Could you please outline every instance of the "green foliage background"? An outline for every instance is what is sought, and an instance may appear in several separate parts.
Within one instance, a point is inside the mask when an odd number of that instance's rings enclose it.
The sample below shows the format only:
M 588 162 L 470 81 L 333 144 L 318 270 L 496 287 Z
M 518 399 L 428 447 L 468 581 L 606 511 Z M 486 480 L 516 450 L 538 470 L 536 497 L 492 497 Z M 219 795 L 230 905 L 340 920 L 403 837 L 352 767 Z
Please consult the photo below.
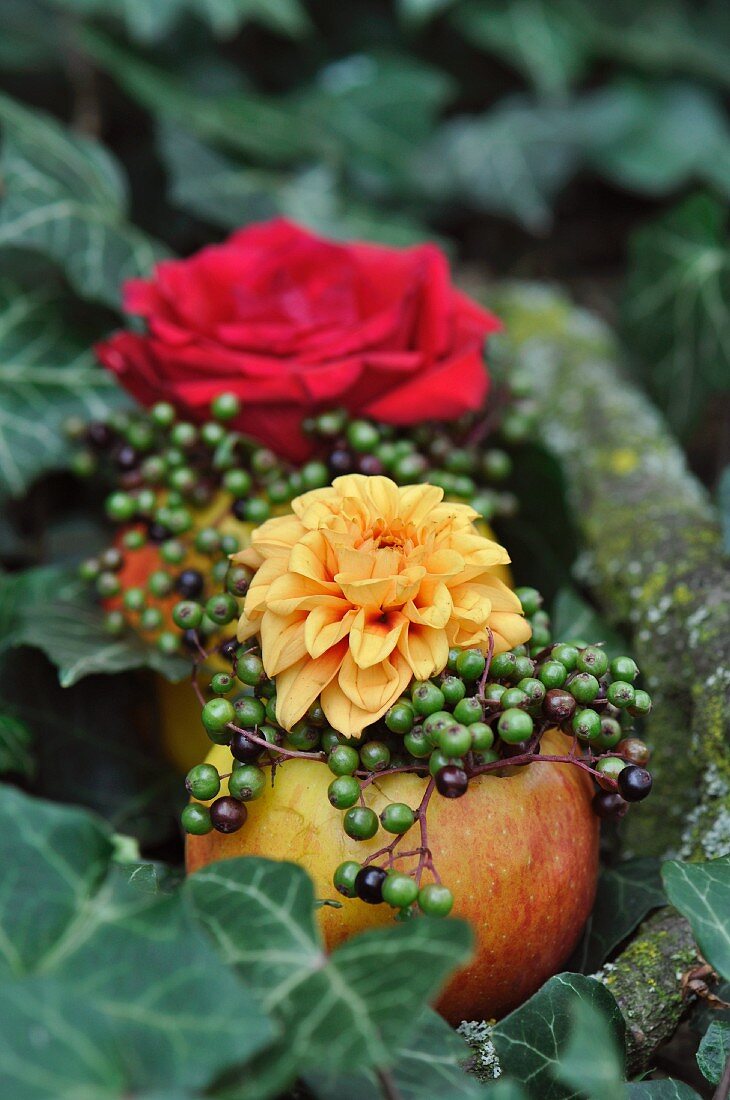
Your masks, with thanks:
M 155 755 L 149 683 L 133 670 L 153 662 L 142 644 L 105 638 L 99 613 L 74 578 L 74 563 L 106 542 L 97 489 L 68 475 L 74 454 L 61 429 L 70 416 L 97 417 L 128 400 L 94 362 L 92 342 L 121 322 L 120 284 L 166 254 L 183 255 L 248 222 L 281 214 L 334 237 L 367 237 L 401 245 L 434 237 L 459 261 L 494 276 L 559 279 L 618 324 L 638 380 L 650 391 L 728 516 L 727 394 L 730 389 L 730 129 L 725 108 L 730 87 L 730 11 L 725 3 L 670 0 L 189 0 L 1 0 L 0 9 L 0 771 L 9 781 L 0 796 L 0 1092 L 19 1100 L 137 1097 L 146 1100 L 255 1100 L 297 1088 L 302 1096 L 402 1097 L 679 1098 L 698 1095 L 680 1081 L 624 1082 L 623 1021 L 609 992 L 591 976 L 649 913 L 668 899 L 689 917 L 706 958 L 730 982 L 727 921 L 730 893 L 728 861 L 683 867 L 636 859 L 605 872 L 597 908 L 571 966 L 491 1033 L 504 1078 L 489 1086 L 463 1074 L 466 1047 L 424 1004 L 441 979 L 467 952 L 468 931 L 457 924 L 403 926 L 348 944 L 326 960 L 312 921 L 312 886 L 298 868 L 246 861 L 209 872 L 181 888 L 177 881 L 179 781 Z M 540 452 L 528 453 L 520 470 L 524 506 L 509 535 L 522 566 L 534 560 L 538 531 L 528 495 L 539 477 L 542 556 L 529 579 L 554 594 L 558 633 L 608 632 L 568 583 L 576 546 L 557 470 Z M 696 1060 L 706 1080 L 716 1085 L 730 1044 L 726 1013 L 707 1029 Z M 157 671 L 179 678 L 181 662 L 155 657 Z M 246 944 L 231 940 L 229 928 L 247 928 Z M 551 501 L 552 530 L 544 524 L 542 499 Z

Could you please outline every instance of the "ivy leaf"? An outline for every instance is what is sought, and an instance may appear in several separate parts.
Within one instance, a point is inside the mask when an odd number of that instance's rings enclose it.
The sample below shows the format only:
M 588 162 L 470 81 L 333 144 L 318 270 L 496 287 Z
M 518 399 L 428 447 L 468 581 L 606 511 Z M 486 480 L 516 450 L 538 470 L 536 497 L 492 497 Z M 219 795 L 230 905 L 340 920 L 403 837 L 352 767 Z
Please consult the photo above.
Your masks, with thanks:
M 585 999 L 571 1005 L 572 1030 L 555 1072 L 557 1079 L 573 1089 L 581 1097 L 585 1092 L 594 1100 L 614 1100 L 621 1093 L 625 1074 L 625 1053 L 623 1045 L 623 1033 L 610 1023 L 608 1017 Z
M 242 1063 L 262 1049 L 273 1038 L 273 1029 L 257 1004 L 196 930 L 179 895 L 155 894 L 137 889 L 120 867 L 112 865 L 112 834 L 96 819 L 84 811 L 33 800 L 7 787 L 0 789 L 0 856 L 4 870 L 0 907 L 0 1093 L 22 1100 L 46 1098 L 48 1080 L 55 1076 L 65 1089 L 53 1088 L 53 1096 L 78 1097 L 104 1084 L 104 1096 L 121 1098 L 146 1088 L 203 1088 L 225 1070 Z M 36 1020 L 41 1032 L 28 1025 L 30 1017 Z
M 487 1095 L 486 1088 L 465 1072 L 464 1066 L 469 1061 L 469 1052 L 463 1040 L 432 1009 L 425 1009 L 419 1018 L 414 1031 L 396 1050 L 394 1059 L 388 1068 L 399 1097 L 403 1100 L 432 1100 L 436 1095 L 442 1100 L 479 1100 Z M 350 1100 L 370 1100 L 379 1093 L 381 1086 L 373 1068 L 355 1073 L 328 1074 L 323 1070 L 305 1074 L 307 1087 L 320 1100 L 339 1100 L 346 1096 Z
M 118 46 L 111 38 L 85 27 L 81 34 L 84 47 L 99 66 L 109 73 L 129 95 L 152 113 L 155 118 L 163 118 L 191 130 L 204 140 L 259 159 L 268 164 L 294 163 L 316 148 L 316 134 L 313 126 L 296 105 L 248 92 L 240 92 L 203 96 L 191 90 L 186 83 L 160 68 L 140 59 L 133 53 Z
M 648 857 L 626 861 L 611 869 L 602 870 L 599 878 L 595 903 L 580 944 L 571 961 L 571 967 L 589 974 L 597 970 L 614 950 L 638 925 L 651 910 L 667 904 L 662 886 L 658 860 Z
M 126 278 L 148 273 L 155 260 L 163 254 L 162 248 L 126 222 L 126 190 L 116 165 L 102 147 L 90 139 L 71 134 L 50 117 L 21 106 L 7 97 L 0 95 L 0 123 L 4 132 L 0 167 L 5 191 L 0 209 L 0 245 L 33 250 L 51 258 L 62 267 L 70 283 L 80 295 L 118 308 L 120 286 Z
M 727 391 L 730 372 L 730 239 L 727 232 L 727 213 L 723 204 L 707 195 L 695 195 L 632 236 L 629 272 L 624 295 L 623 316 L 626 338 L 649 388 L 675 430 L 684 435 L 691 430 L 711 393 Z
M 256 220 L 264 220 L 278 215 L 289 218 L 328 237 L 376 240 L 398 245 L 409 245 L 423 240 L 424 232 L 416 222 L 404 215 L 389 212 L 355 200 L 343 192 L 336 174 L 329 165 L 317 164 L 291 172 L 254 168 L 238 163 L 204 144 L 195 137 L 175 126 L 163 124 L 159 128 L 159 147 L 170 177 L 170 198 L 173 203 L 213 224 L 232 229 Z
M 324 1064 L 332 1074 L 388 1063 L 412 1029 L 417 1009 L 436 993 L 449 973 L 467 958 L 471 933 L 463 922 L 419 920 L 357 935 L 327 956 L 315 920 L 312 882 L 299 866 L 252 858 L 229 860 L 201 870 L 187 880 L 186 889 L 199 918 L 211 934 L 227 964 L 239 970 L 259 998 L 265 1012 L 279 1022 L 286 1037 L 279 1058 L 303 1070 L 320 1070 Z M 248 1082 L 255 1090 L 245 1095 L 260 1096 L 256 1083 Z
M 689 1086 L 682 1082 L 669 1079 L 637 1082 L 628 1083 L 626 1087 L 628 1100 L 700 1100 L 699 1094 Z
M 56 7 L 82 15 L 123 16 L 128 35 L 144 43 L 156 42 L 173 31 L 183 15 L 190 14 L 205 22 L 218 37 L 228 38 L 234 35 L 248 22 L 255 22 L 272 30 L 291 37 L 299 37 L 312 28 L 306 12 L 298 0 L 157 0 L 153 5 L 147 0 L 125 0 L 120 5 L 119 0 L 53 0 Z
M 31 779 L 35 771 L 35 760 L 32 752 L 33 736 L 28 726 L 22 721 L 10 714 L 0 712 L 0 775 L 16 775 Z
M 581 1010 L 588 1005 L 589 1021 L 594 1023 L 596 1014 L 603 1016 L 606 1035 L 610 1037 L 611 1049 L 623 1050 L 625 1025 L 614 998 L 602 984 L 588 977 L 565 973 L 552 978 L 530 999 L 494 1027 L 492 1038 L 504 1073 L 512 1075 L 524 1084 L 529 1097 L 538 1100 L 571 1100 L 582 1095 L 583 1090 L 567 1089 L 556 1077 L 556 1068 L 567 1055 L 570 1077 L 575 1072 L 578 1056 L 572 1037 L 573 1027 Z M 613 1071 L 598 1058 L 598 1050 L 592 1050 L 600 1080 L 607 1080 Z
M 710 1025 L 700 1044 L 696 1057 L 699 1068 L 704 1076 L 710 1083 L 715 1085 L 719 1084 L 725 1065 L 730 1057 L 730 1022 L 713 1021 Z
M 104 418 L 111 409 L 128 400 L 111 375 L 97 367 L 87 339 L 75 337 L 68 323 L 69 302 L 54 292 L 42 289 L 27 291 L 9 279 L 0 279 L 0 498 L 21 495 L 40 474 L 68 465 L 74 449 L 62 430 L 65 420 L 73 415 L 88 419 Z
M 595 642 L 605 642 L 604 649 L 610 659 L 624 652 L 625 643 L 617 632 L 606 624 L 598 612 L 571 587 L 564 587 L 557 594 L 552 609 L 552 625 L 555 638 L 561 640 L 583 640 L 591 644 Z
M 702 863 L 683 863 L 676 861 L 668 861 L 663 864 L 662 874 L 665 890 L 671 904 L 683 914 L 689 922 L 698 945 L 704 957 L 723 978 L 730 979 L 730 923 L 727 918 L 730 911 L 730 856 Z
M 120 638 L 110 638 L 104 629 L 103 612 L 94 599 L 89 586 L 63 567 L 47 566 L 0 578 L 0 653 L 10 648 L 27 645 L 41 649 L 58 668 L 60 684 L 67 688 L 92 673 L 115 673 L 133 668 L 150 667 L 172 680 L 182 680 L 190 671 L 190 662 L 181 657 L 164 655 L 130 631 Z

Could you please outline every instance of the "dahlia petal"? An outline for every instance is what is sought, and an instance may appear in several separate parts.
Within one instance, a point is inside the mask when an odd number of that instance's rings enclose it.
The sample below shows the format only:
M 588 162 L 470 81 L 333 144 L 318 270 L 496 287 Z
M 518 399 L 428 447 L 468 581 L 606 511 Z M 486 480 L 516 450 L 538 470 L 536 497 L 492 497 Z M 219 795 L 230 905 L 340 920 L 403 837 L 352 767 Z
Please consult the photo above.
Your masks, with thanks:
M 409 620 L 418 625 L 426 626 L 437 629 L 444 629 L 452 614 L 454 605 L 451 593 L 446 585 L 440 582 L 434 585 L 428 585 L 430 591 L 426 590 L 426 585 L 421 585 L 417 603 L 412 599 L 408 601 L 404 608 L 404 613 Z
M 497 612 L 492 614 L 489 621 L 489 625 L 494 637 L 494 652 L 500 654 L 528 641 L 531 636 L 531 628 L 524 616 L 510 613 Z
M 296 614 L 282 617 L 267 609 L 262 616 L 260 627 L 261 643 L 264 667 L 267 675 L 273 677 L 293 665 L 308 653 L 305 643 L 305 628 L 306 614 Z
M 408 620 L 399 612 L 392 612 L 381 615 L 368 613 L 362 608 L 356 615 L 352 623 L 349 640 L 350 652 L 357 666 L 361 669 L 366 669 L 386 660 L 390 656 Z
M 336 604 L 324 605 L 320 603 L 307 615 L 304 635 L 307 653 L 313 658 L 319 657 L 328 649 L 340 642 L 349 633 L 357 613 L 346 600 L 339 599 Z
M 347 642 L 343 641 L 315 660 L 305 657 L 277 676 L 277 699 L 276 716 L 279 724 L 289 731 L 336 675 L 347 651 Z
M 340 573 L 335 576 L 335 580 L 340 586 L 343 596 L 353 604 L 358 607 L 380 608 L 387 602 L 393 590 L 393 578 L 383 578 L 352 580 L 345 574 Z
M 278 555 L 265 560 L 254 576 L 247 592 L 244 604 L 244 611 L 249 616 L 263 608 L 266 604 L 270 587 L 280 576 L 286 572 L 286 560 Z
M 390 663 L 395 673 L 389 692 L 384 698 L 381 707 L 373 712 L 357 705 L 344 691 L 341 682 L 341 677 L 333 678 L 321 694 L 321 704 L 329 723 L 346 736 L 359 736 L 365 727 L 374 723 L 382 716 L 403 692 L 412 678 L 411 670 L 407 663 L 396 650 L 393 654 Z
M 443 489 L 437 486 L 417 484 L 403 487 L 401 491 L 401 497 L 398 514 L 405 520 L 419 527 L 428 518 L 429 514 L 443 501 Z
M 399 650 L 410 666 L 416 679 L 425 680 L 443 670 L 448 660 L 449 643 L 444 631 L 411 624 L 401 635 L 398 645 Z

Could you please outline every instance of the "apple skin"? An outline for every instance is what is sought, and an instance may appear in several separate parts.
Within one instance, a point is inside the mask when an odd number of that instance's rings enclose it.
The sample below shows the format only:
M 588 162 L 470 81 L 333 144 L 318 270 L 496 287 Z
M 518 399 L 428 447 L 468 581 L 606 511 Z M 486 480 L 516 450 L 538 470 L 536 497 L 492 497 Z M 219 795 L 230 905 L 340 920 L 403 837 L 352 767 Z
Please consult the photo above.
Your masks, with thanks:
M 576 943 L 593 904 L 597 879 L 599 821 L 591 809 L 592 785 L 588 775 L 570 764 L 536 763 L 502 777 L 487 774 L 471 782 L 466 795 L 453 801 L 433 795 L 427 813 L 428 839 L 437 869 L 456 897 L 452 915 L 468 919 L 476 934 L 474 959 L 451 980 L 436 1003 L 441 1014 L 455 1025 L 462 1020 L 499 1018 L 520 1004 L 565 962 Z M 331 875 L 343 859 L 361 860 L 393 839 L 381 829 L 371 841 L 353 841 L 342 830 L 341 813 L 330 806 L 326 793 L 332 774 L 322 764 L 290 759 L 277 770 L 275 782 L 258 801 L 248 804 L 248 820 L 240 832 L 226 836 L 216 832 L 187 838 L 186 863 L 189 874 L 217 860 L 249 854 L 300 863 L 312 877 L 317 898 L 341 901 L 342 908 L 320 907 L 317 912 L 327 946 L 331 949 L 349 936 L 393 921 L 393 910 L 384 904 L 375 906 L 337 895 Z M 382 778 L 368 790 L 367 803 L 379 813 L 388 801 L 402 801 L 416 808 L 423 793 L 426 780 L 409 774 Z M 564 753 L 571 747 L 567 737 L 553 729 L 542 738 L 543 752 Z M 226 747 L 215 747 L 207 759 L 223 772 L 230 771 L 230 754 Z M 417 824 L 401 844 L 406 852 L 421 843 Z

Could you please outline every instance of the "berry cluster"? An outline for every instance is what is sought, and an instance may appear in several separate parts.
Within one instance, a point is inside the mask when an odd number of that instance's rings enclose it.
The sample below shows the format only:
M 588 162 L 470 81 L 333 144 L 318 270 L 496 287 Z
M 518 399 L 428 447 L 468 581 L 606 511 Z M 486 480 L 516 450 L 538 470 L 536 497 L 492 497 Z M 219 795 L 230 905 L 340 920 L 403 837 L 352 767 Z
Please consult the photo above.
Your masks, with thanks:
M 421 425 L 406 430 L 364 419 L 350 420 L 344 410 L 325 411 L 304 425 L 313 442 L 316 458 L 296 468 L 227 424 L 240 418 L 240 403 L 233 394 L 221 393 L 211 404 L 210 419 L 199 426 L 179 419 L 172 405 L 160 402 L 149 409 L 113 413 L 107 422 L 71 422 L 66 429 L 80 445 L 73 467 L 80 476 L 100 475 L 113 488 L 104 501 L 107 517 L 121 529 L 113 547 L 80 565 L 81 577 L 93 585 L 106 610 L 105 627 L 111 635 L 120 635 L 129 625 L 169 655 L 180 649 L 181 640 L 170 619 L 176 596 L 195 599 L 211 596 L 226 575 L 228 555 L 238 550 L 247 525 L 258 525 L 300 493 L 328 485 L 333 477 L 347 472 L 386 473 L 400 484 L 425 481 L 442 486 L 450 496 L 468 501 L 485 519 L 515 512 L 517 498 L 499 488 L 511 474 L 512 460 L 505 449 L 480 447 L 486 436 L 502 439 L 509 447 L 527 439 L 533 426 L 528 405 L 503 390 L 491 394 L 488 410 L 452 423 Z M 225 624 L 205 607 L 196 624 L 188 623 L 183 643 L 194 650 L 193 630 L 208 639 Z
M 230 663 L 230 671 L 213 675 L 205 692 L 199 684 L 199 671 L 207 655 L 202 648 L 194 682 L 202 710 L 202 721 L 212 742 L 229 746 L 233 759 L 232 772 L 222 775 L 210 763 L 196 765 L 187 776 L 187 788 L 194 800 L 183 811 L 182 824 L 187 833 L 235 832 L 246 823 L 246 803 L 261 796 L 266 786 L 266 772 L 297 756 L 328 767 L 332 777 L 327 794 L 332 807 L 342 812 L 342 829 L 354 841 L 369 841 L 381 830 L 393 839 L 360 863 L 349 859 L 336 869 L 333 882 L 339 893 L 371 903 L 387 902 L 405 920 L 419 910 L 430 915 L 447 915 L 454 899 L 434 866 L 428 842 L 426 814 L 431 797 L 461 798 L 481 775 L 547 762 L 573 764 L 589 774 L 595 783 L 594 810 L 602 818 L 619 817 L 651 792 L 647 745 L 633 734 L 633 721 L 650 713 L 650 695 L 633 685 L 639 670 L 631 657 L 608 658 L 600 644 L 552 641 L 548 619 L 536 589 L 517 590 L 534 633 L 530 644 L 496 656 L 473 649 L 452 649 L 445 671 L 427 682 L 416 682 L 360 740 L 348 739 L 329 726 L 318 702 L 290 732 L 282 729 L 276 721 L 276 684 L 266 676 L 259 649 L 229 639 L 219 651 Z M 423 794 L 418 807 L 390 801 L 379 816 L 367 803 L 367 790 L 376 779 L 395 773 L 411 773 L 424 779 Z M 216 609 L 187 599 L 175 607 L 174 618 L 185 631 Z M 556 727 L 570 737 L 570 750 L 561 756 L 540 751 L 543 734 Z M 238 567 L 232 565 L 220 608 L 230 622 L 236 616 Z M 418 841 L 401 842 L 417 827 Z M 400 865 L 410 859 L 414 865 L 407 871 Z M 220 794 L 226 778 L 229 792 Z

